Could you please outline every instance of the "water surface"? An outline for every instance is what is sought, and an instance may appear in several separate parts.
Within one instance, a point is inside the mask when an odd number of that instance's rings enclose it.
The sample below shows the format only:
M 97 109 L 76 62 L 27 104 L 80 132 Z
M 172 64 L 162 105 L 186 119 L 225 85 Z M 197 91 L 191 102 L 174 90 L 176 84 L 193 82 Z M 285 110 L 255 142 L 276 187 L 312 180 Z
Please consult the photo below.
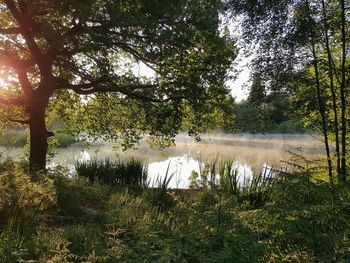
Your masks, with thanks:
M 189 177 L 193 171 L 200 173 L 204 162 L 218 161 L 224 159 L 235 159 L 234 166 L 242 176 L 248 176 L 254 173 L 259 173 L 263 171 L 264 167 L 272 167 L 278 169 L 287 167 L 286 161 L 291 161 L 292 152 L 303 155 L 309 159 L 317 159 L 321 157 L 323 153 L 323 147 L 317 136 L 304 134 L 229 134 L 213 133 L 203 135 L 202 140 L 198 142 L 183 134 L 176 137 L 176 146 L 161 150 L 153 148 L 142 142 L 137 150 L 130 150 L 126 152 L 119 152 L 118 157 L 113 149 L 114 143 L 103 143 L 96 147 L 88 147 L 79 143 L 66 148 L 57 149 L 55 155 L 49 163 L 62 165 L 70 167 L 78 160 L 88 161 L 93 158 L 103 159 L 108 158 L 137 158 L 148 164 L 148 172 L 151 183 L 156 181 L 157 178 L 164 178 L 168 169 L 168 174 L 173 174 L 169 187 L 176 188 L 187 188 L 189 184 Z M 2 154 L 2 158 L 9 156 L 13 158 L 18 158 L 23 150 L 11 148 L 6 149 L 0 147 Z

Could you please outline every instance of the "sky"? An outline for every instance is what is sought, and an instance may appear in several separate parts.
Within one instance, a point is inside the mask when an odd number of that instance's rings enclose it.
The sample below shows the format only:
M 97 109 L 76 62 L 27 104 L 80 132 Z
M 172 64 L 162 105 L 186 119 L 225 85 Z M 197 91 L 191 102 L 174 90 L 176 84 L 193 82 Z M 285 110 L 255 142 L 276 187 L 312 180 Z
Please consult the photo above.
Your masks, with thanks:
M 255 47 L 250 49 L 248 53 L 242 38 L 243 31 L 242 26 L 243 21 L 243 17 L 237 17 L 233 20 L 227 20 L 224 16 L 221 21 L 227 21 L 223 23 L 222 30 L 227 29 L 229 30 L 231 36 L 235 39 L 238 52 L 237 56 L 234 61 L 231 70 L 229 73 L 233 80 L 227 81 L 226 85 L 230 87 L 232 95 L 236 98 L 236 103 L 248 97 L 249 90 L 250 84 L 250 73 L 251 71 L 249 66 L 251 62 L 255 56 L 256 51 Z
M 227 81 L 225 84 L 229 86 L 231 90 L 231 94 L 235 97 L 237 102 L 247 98 L 249 90 L 250 82 L 249 80 L 251 71 L 249 67 L 249 62 L 250 62 L 252 58 L 250 57 L 247 58 L 242 55 L 242 53 L 239 53 L 237 59 L 235 60 L 239 61 L 233 66 L 233 69 L 229 74 L 235 79 Z

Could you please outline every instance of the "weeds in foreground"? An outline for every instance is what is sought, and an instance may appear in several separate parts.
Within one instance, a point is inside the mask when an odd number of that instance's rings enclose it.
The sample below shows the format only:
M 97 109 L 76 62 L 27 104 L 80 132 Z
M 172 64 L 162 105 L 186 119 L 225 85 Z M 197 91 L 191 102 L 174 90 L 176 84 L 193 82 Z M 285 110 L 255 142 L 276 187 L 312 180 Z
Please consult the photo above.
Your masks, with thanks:
M 174 176 L 174 173 L 169 173 L 170 163 L 171 162 L 169 162 L 164 178 L 162 179 L 158 176 L 154 186 L 150 187 L 149 184 L 145 188 L 143 195 L 144 199 L 152 206 L 162 211 L 164 211 L 170 208 L 174 205 L 173 197 L 169 194 L 168 190 L 170 182 Z
M 190 189 L 209 189 L 213 191 L 217 191 L 221 194 L 235 196 L 241 203 L 245 202 L 249 202 L 250 206 L 256 208 L 263 206 L 269 199 L 270 190 L 277 176 L 281 175 L 281 171 L 277 171 L 269 167 L 265 167 L 261 173 L 242 174 L 238 171 L 237 164 L 233 158 L 219 161 L 208 162 L 203 165 L 204 169 L 199 174 L 195 172 L 192 173 L 189 179 L 190 183 Z
M 159 194 L 149 195 L 151 189 L 134 188 L 129 186 L 121 187 L 89 182 L 85 180 L 68 180 L 62 177 L 54 177 L 54 188 L 47 187 L 57 198 L 57 207 L 39 210 L 32 203 L 33 195 L 16 194 L 17 198 L 8 197 L 9 201 L 25 207 L 24 212 L 35 217 L 33 221 L 27 220 L 28 225 L 15 223 L 19 228 L 10 226 L 22 216 L 12 209 L 0 224 L 2 231 L 0 238 L 0 262 L 161 262 L 331 262 L 346 262 L 350 260 L 350 245 L 348 234 L 350 232 L 349 213 L 350 193 L 348 184 L 335 184 L 332 193 L 329 183 L 318 179 L 315 169 L 305 169 L 291 173 L 284 172 L 273 177 L 275 180 L 254 179 L 251 184 L 252 190 L 240 190 L 239 195 L 234 194 L 233 179 L 225 189 L 219 185 L 190 191 L 165 191 L 171 198 L 171 204 L 164 209 L 159 209 Z M 28 179 L 31 186 L 36 182 L 24 175 L 14 180 L 15 184 L 0 184 L 1 193 L 20 193 L 22 189 L 29 189 L 20 185 Z M 267 199 L 259 206 L 251 205 L 249 193 L 268 189 Z M 12 175 L 5 169 L 0 172 L 1 177 L 7 182 Z M 169 177 L 161 182 L 163 190 L 167 188 Z M 33 187 L 35 193 L 42 197 L 43 203 L 50 199 L 45 198 Z M 78 209 L 82 212 L 78 214 L 73 213 Z M 38 211 L 33 213 L 27 211 Z

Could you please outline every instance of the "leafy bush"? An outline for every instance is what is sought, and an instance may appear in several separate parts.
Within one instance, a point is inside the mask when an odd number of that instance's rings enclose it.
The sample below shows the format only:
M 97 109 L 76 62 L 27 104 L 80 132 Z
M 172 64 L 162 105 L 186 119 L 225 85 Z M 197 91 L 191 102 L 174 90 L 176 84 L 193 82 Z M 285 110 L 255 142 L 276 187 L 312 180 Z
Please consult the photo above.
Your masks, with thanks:
M 57 133 L 59 134 L 55 135 L 53 139 L 57 141 L 57 146 L 60 148 L 64 148 L 68 147 L 73 144 L 77 142 L 74 136 L 70 134 L 62 133 Z
M 204 164 L 204 169 L 200 173 L 192 172 L 190 179 L 190 189 L 200 189 L 203 191 L 209 190 L 218 191 L 222 194 L 230 196 L 235 196 L 239 203 L 244 203 L 244 206 L 249 205 L 248 209 L 261 207 L 269 201 L 269 195 L 274 179 L 281 172 L 266 168 L 262 173 L 254 173 L 250 176 L 246 177 L 243 175 L 239 174 L 235 166 L 234 159 L 224 159 L 226 160 L 216 161 Z
M 3 146 L 10 147 L 12 146 L 17 147 L 21 147 L 25 146 L 27 140 L 27 136 L 25 131 L 23 130 L 17 130 L 19 131 L 13 130 L 6 130 L 0 137 L 0 145 Z
M 35 178 L 26 173 L 15 164 L 7 163 L 7 170 L 0 170 L 0 215 L 6 219 L 10 214 L 12 209 L 19 209 L 26 212 L 35 211 L 43 211 L 53 206 L 56 202 L 55 188 L 54 187 L 53 180 L 45 176 L 38 174 Z
M 305 127 L 301 122 L 293 120 L 286 120 L 288 121 L 280 122 L 282 123 L 272 125 L 272 127 L 265 132 L 270 133 L 281 133 L 285 134 L 300 133 L 304 133 L 306 132 L 306 128 Z
M 39 216 L 55 206 L 56 202 L 56 192 L 54 187 L 53 180 L 43 175 L 39 174 L 32 176 L 26 173 L 16 164 L 10 161 L 0 165 L 0 228 L 4 230 L 0 236 L 0 262 L 15 262 L 28 254 L 23 245 L 27 243 L 36 232 L 37 225 L 39 224 Z
M 25 130 L 6 130 L 0 137 L 0 146 L 13 147 L 23 147 L 26 145 L 28 137 Z M 54 136 L 54 137 L 50 139 L 50 141 L 54 140 L 55 141 L 55 145 L 60 148 L 65 148 L 75 143 L 76 143 L 76 141 L 75 137 L 69 134 L 63 133 L 59 133 Z

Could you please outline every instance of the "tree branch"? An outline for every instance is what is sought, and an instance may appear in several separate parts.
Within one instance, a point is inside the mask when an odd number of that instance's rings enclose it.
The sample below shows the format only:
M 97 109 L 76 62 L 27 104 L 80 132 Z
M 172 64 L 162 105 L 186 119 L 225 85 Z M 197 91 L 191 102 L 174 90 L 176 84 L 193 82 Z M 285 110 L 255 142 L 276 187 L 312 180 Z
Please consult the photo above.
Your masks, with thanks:
M 165 99 L 161 99 L 153 97 L 148 96 L 149 93 L 145 92 L 148 89 L 152 89 L 158 87 L 158 84 L 129 84 L 125 85 L 110 83 L 106 83 L 109 79 L 105 77 L 102 77 L 93 81 L 89 83 L 77 84 L 75 85 L 70 83 L 65 79 L 59 77 L 55 77 L 56 83 L 57 85 L 61 85 L 60 89 L 68 89 L 72 90 L 78 94 L 83 95 L 87 95 L 97 93 L 119 92 L 120 93 L 131 98 L 143 101 L 156 102 L 163 102 L 183 98 L 179 96 L 177 97 L 169 97 Z
M 160 72 L 155 68 L 155 67 L 151 65 L 149 61 L 143 57 L 140 53 L 133 48 L 123 43 L 115 43 L 117 46 L 126 52 L 130 54 L 136 58 L 136 59 L 141 61 L 148 67 L 154 71 L 158 73 Z
M 29 120 L 23 120 L 11 119 L 11 118 L 6 120 L 9 120 L 7 121 L 19 123 L 22 124 L 29 124 Z
M 10 99 L 0 98 L 0 104 L 4 105 L 8 105 L 23 106 L 24 104 L 24 98 L 22 97 L 18 97 L 20 98 Z
M 10 11 L 12 15 L 20 26 L 20 32 L 23 36 L 25 40 L 29 50 L 31 54 L 36 61 L 39 67 L 40 71 L 42 75 L 46 75 L 51 74 L 51 67 L 47 63 L 47 58 L 42 52 L 39 48 L 35 40 L 33 35 L 33 31 L 38 31 L 38 26 L 32 18 L 27 12 L 24 2 L 21 2 L 22 10 L 20 11 L 16 6 L 15 2 L 12 0 L 4 0 L 7 7 Z
M 20 34 L 21 32 L 21 28 L 19 27 L 15 27 L 13 28 L 0 28 L 0 34 L 10 35 L 11 34 Z
M 25 60 L 19 59 L 16 54 L 6 50 L 0 50 L 0 65 L 7 66 L 11 67 L 17 70 L 24 70 L 35 64 L 32 58 Z
M 32 95 L 34 91 L 33 87 L 28 78 L 27 73 L 25 70 L 19 70 L 17 71 L 18 75 L 19 81 L 23 90 L 26 95 Z
M 35 56 L 39 57 L 42 55 L 40 50 L 37 45 L 34 39 L 29 26 L 32 24 L 29 20 L 31 19 L 28 19 L 26 14 L 20 12 L 16 6 L 13 0 L 4 0 L 5 3 L 9 10 L 20 26 L 20 29 L 21 33 L 25 39 L 29 49 Z

